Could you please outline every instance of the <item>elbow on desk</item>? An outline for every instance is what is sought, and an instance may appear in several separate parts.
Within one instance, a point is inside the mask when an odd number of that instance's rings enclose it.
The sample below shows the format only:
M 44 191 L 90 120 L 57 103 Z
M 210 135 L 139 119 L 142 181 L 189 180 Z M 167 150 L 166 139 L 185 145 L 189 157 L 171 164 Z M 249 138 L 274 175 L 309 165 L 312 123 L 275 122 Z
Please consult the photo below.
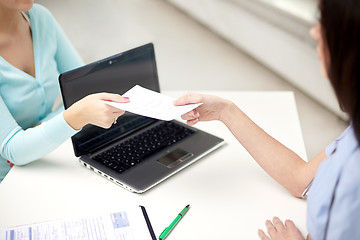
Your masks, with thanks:
M 20 166 L 29 164 L 30 163 L 38 159 L 26 158 L 17 159 L 16 157 L 12 157 L 7 154 L 6 155 L 2 154 L 1 156 L 6 160 L 7 160 L 13 164 L 16 165 Z
M 304 194 L 307 190 L 308 189 L 308 185 L 300 184 L 299 184 L 294 187 L 290 189 L 288 188 L 287 190 L 295 197 L 301 199 L 305 199 Z
M 7 160 L 16 165 L 25 165 L 30 163 L 39 159 L 55 148 L 60 144 L 54 141 L 50 141 L 45 144 L 40 144 L 43 139 L 41 134 L 29 134 L 30 131 L 35 131 L 35 128 L 30 128 L 26 130 L 19 129 L 15 129 L 14 133 L 10 134 L 10 136 L 1 143 L 1 157 Z M 40 131 L 44 130 L 37 127 L 36 129 Z
M 301 199 L 305 198 L 303 196 L 303 192 L 305 191 L 299 191 L 301 190 L 297 191 L 290 191 L 290 192 L 293 196 L 297 198 Z
M 39 159 L 40 158 L 34 158 L 31 153 L 25 154 L 21 154 L 21 156 L 15 156 L 17 155 L 12 153 L 15 151 L 12 151 L 10 147 L 9 148 L 6 144 L 2 147 L 1 152 L 1 157 L 5 158 L 4 159 L 9 161 L 15 165 L 25 165 Z

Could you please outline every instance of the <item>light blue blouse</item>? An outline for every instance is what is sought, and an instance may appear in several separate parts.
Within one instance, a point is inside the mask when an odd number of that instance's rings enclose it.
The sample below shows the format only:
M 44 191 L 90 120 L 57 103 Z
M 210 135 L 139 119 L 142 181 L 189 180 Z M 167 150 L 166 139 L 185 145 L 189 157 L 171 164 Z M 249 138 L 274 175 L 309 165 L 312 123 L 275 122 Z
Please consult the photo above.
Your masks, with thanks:
M 35 78 L 10 64 L 5 59 L 0 56 L 0 146 L 1 153 L 0 160 L 0 183 L 10 169 L 9 164 L 5 161 L 8 160 L 17 165 L 24 165 L 42 157 L 53 150 L 71 136 L 77 132 L 65 122 L 62 112 L 63 106 L 53 113 L 51 109 L 60 92 L 58 80 L 59 73 L 61 73 L 83 65 L 82 61 L 60 27 L 51 14 L 47 9 L 40 5 L 36 4 L 28 11 L 29 15 L 32 33 L 35 67 Z M 33 127 L 41 122 L 41 126 Z
M 307 216 L 307 224 L 309 233 L 312 240 L 344 240 L 360 239 L 360 148 L 356 139 L 352 125 L 350 125 L 341 136 L 325 148 L 327 157 L 320 166 L 309 190 Z

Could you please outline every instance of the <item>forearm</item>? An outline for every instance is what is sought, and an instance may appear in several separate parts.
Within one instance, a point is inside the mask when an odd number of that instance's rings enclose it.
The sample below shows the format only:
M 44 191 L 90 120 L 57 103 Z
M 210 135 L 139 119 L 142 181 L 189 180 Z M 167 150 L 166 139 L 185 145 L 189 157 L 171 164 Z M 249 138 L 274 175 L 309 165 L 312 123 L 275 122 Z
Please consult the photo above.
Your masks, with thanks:
M 317 168 L 312 164 L 310 165 L 295 153 L 283 145 L 264 131 L 257 125 L 233 103 L 228 102 L 222 111 L 220 120 L 225 124 L 237 139 L 264 170 L 272 177 L 295 196 L 300 197 L 305 188 L 311 181 L 315 175 L 315 171 L 310 169 Z
M 62 143 L 76 132 L 71 127 L 67 125 L 63 118 L 62 113 L 61 113 L 52 119 L 38 126 L 24 130 L 20 130 L 15 133 L 11 136 L 9 136 L 8 140 L 3 144 L 2 149 L 2 156 L 10 161 L 16 165 L 23 165 L 29 163 L 42 157 L 49 153 L 59 146 Z

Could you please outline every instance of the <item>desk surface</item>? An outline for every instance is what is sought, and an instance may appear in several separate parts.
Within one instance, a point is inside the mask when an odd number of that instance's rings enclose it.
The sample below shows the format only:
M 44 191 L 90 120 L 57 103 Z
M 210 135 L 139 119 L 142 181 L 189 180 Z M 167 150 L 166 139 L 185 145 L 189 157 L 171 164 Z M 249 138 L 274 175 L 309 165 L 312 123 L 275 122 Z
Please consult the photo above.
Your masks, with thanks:
M 282 219 L 292 219 L 304 234 L 306 231 L 305 223 L 306 213 L 306 202 L 291 195 L 264 172 L 232 135 L 222 123 L 218 122 L 197 123 L 196 127 L 224 138 L 226 142 L 224 146 L 185 169 L 143 194 L 131 193 L 80 165 L 73 153 L 71 142 L 67 141 L 53 152 L 41 159 L 26 166 L 15 166 L 0 185 L 0 226 L 5 227 L 79 216 L 96 214 L 124 209 L 124 206 L 141 204 L 146 207 L 157 237 L 185 205 L 190 204 L 191 208 L 188 213 L 169 236 L 168 240 L 185 239 L 258 239 L 257 228 L 265 229 L 264 221 L 278 215 Z M 231 99 L 261 127 L 271 135 L 305 159 L 307 159 L 293 93 L 289 92 L 240 92 L 236 91 L 212 92 L 208 93 Z M 166 94 L 176 97 L 181 95 L 181 92 L 167 91 Z

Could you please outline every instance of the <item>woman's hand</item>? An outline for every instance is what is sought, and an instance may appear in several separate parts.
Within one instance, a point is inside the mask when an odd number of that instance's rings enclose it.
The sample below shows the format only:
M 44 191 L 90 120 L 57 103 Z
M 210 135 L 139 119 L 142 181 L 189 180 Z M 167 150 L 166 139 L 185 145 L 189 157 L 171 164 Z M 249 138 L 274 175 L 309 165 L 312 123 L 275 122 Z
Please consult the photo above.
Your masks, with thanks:
M 230 101 L 214 96 L 195 93 L 187 93 L 174 101 L 174 105 L 178 106 L 183 105 L 198 103 L 203 103 L 202 105 L 195 109 L 183 115 L 182 114 L 182 119 L 187 121 L 187 125 L 193 125 L 200 121 L 222 120 L 223 114 L 231 103 Z
M 284 225 L 283 223 L 278 217 L 274 217 L 272 221 L 268 220 L 265 223 L 269 236 L 265 234 L 262 230 L 258 229 L 258 234 L 261 240 L 305 240 L 305 239 L 300 232 L 293 222 L 290 220 L 286 220 Z M 307 240 L 310 240 L 309 236 Z
M 73 128 L 77 130 L 88 124 L 92 124 L 104 128 L 110 128 L 117 118 L 126 112 L 124 111 L 109 105 L 100 100 L 118 102 L 124 103 L 130 100 L 117 94 L 105 93 L 99 93 L 95 94 L 92 94 L 87 96 L 75 103 L 66 110 L 64 112 L 64 118 L 67 123 Z

